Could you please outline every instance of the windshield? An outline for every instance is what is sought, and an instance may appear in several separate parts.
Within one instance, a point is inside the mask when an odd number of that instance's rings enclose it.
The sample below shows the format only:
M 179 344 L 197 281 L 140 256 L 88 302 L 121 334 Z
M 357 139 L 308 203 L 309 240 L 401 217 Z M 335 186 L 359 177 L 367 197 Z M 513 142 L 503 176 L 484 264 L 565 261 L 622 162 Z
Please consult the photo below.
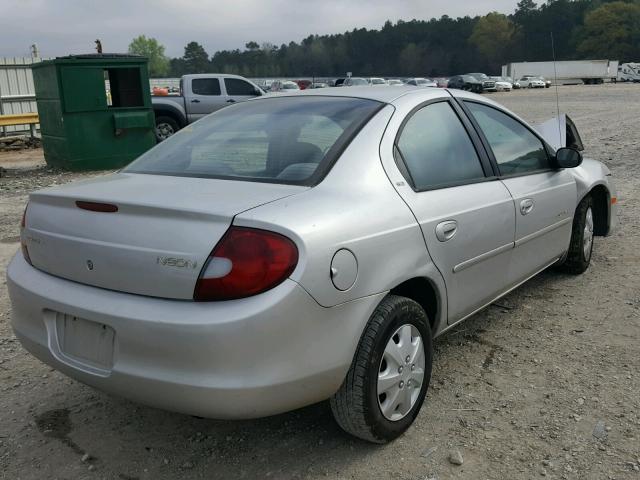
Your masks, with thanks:
M 365 79 L 361 78 L 351 78 L 349 83 L 353 86 L 357 86 L 368 85 L 368 83 Z
M 273 97 L 245 102 L 224 108 L 183 129 L 144 154 L 123 170 L 124 172 L 209 178 L 218 178 L 304 185 L 313 184 L 325 174 L 356 131 L 383 105 L 372 100 L 343 97 Z
M 282 84 L 282 89 L 289 89 L 298 90 L 299 88 L 300 87 L 296 84 L 292 82 L 286 82 Z
M 372 84 L 384 84 L 386 83 L 384 79 L 378 78 L 372 78 L 371 81 Z

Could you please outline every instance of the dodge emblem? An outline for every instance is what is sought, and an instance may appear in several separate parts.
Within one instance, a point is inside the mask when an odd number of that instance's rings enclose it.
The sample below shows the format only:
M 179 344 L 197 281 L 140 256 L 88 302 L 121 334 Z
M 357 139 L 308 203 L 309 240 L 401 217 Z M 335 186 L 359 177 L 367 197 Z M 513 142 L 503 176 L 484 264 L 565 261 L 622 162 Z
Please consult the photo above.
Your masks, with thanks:
M 87 260 L 86 263 L 87 269 L 91 271 L 92 269 L 93 271 L 94 266 L 93 262 L 91 260 Z

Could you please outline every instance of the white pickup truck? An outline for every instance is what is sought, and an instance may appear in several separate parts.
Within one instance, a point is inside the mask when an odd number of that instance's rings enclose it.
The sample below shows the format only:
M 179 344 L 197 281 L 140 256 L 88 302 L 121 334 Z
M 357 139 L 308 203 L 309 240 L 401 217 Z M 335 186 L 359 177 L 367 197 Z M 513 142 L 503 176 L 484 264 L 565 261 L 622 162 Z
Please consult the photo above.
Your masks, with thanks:
M 266 94 L 263 90 L 251 81 L 241 76 L 225 74 L 189 74 L 182 77 L 180 81 L 180 95 L 152 96 L 152 103 L 156 120 L 156 136 L 158 141 L 164 140 L 185 126 L 214 111 L 234 103 L 243 101 Z

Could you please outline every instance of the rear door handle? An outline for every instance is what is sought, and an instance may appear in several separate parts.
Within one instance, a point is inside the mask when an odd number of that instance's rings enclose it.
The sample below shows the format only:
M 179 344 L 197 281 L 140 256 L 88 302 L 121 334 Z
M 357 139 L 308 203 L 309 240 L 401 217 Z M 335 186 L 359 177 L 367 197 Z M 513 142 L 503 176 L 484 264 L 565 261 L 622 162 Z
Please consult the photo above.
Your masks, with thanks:
M 200 100 L 198 99 L 193 99 L 192 98 L 191 103 L 200 103 Z
M 439 223 L 436 227 L 435 231 L 437 239 L 442 242 L 446 242 L 456 235 L 458 226 L 456 220 L 450 220 Z
M 230 103 L 234 103 L 237 101 L 233 99 L 229 99 L 225 102 Z
M 526 215 L 530 213 L 533 209 L 534 207 L 534 203 L 533 199 L 529 198 L 525 199 L 520 202 L 520 211 L 522 215 Z

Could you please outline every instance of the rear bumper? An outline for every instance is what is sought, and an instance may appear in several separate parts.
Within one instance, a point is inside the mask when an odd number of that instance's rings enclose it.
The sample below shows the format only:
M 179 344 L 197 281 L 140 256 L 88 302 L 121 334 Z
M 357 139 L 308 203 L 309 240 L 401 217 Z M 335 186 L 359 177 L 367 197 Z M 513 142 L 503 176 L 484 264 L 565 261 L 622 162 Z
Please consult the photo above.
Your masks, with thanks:
M 284 412 L 326 399 L 337 391 L 349 367 L 362 331 L 371 313 L 384 294 L 367 297 L 330 308 L 321 307 L 295 282 L 288 280 L 267 293 L 236 301 L 203 303 L 159 299 L 111 291 L 80 284 L 46 274 L 28 265 L 19 252 L 8 267 L 7 280 L 12 306 L 12 325 L 16 335 L 26 349 L 39 359 L 71 377 L 101 390 L 145 404 L 173 411 L 214 418 L 253 418 Z M 51 326 L 56 317 L 54 311 L 110 326 L 115 332 L 113 363 L 107 372 L 100 374 L 60 353 L 56 328 Z

